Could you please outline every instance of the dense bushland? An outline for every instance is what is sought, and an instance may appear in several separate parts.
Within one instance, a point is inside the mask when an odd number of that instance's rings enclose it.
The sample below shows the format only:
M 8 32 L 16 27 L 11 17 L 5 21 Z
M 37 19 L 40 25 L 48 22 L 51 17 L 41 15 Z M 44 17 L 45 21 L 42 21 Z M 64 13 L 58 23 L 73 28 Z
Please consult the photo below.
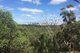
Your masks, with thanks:
M 12 19 L 12 15 L 10 14 L 11 13 L 5 10 L 0 10 L 0 53 L 57 53 L 71 51 L 80 51 L 80 21 L 76 21 L 76 18 L 74 12 L 72 11 L 69 13 L 65 11 L 64 12 L 65 8 L 60 9 L 62 10 L 61 14 L 60 14 L 63 18 L 63 22 L 64 20 L 65 24 L 59 25 L 48 25 L 44 26 L 38 25 L 20 25 L 13 21 L 15 20 Z M 70 7 L 74 7 L 71 5 L 66 6 L 69 8 Z

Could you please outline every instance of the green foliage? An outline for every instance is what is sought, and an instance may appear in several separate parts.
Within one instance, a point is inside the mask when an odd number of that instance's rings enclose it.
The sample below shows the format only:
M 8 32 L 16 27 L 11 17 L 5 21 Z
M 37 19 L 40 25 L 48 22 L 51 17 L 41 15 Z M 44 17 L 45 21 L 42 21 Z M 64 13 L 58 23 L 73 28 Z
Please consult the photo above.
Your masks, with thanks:
M 56 36 L 57 40 L 60 45 L 60 49 L 63 51 L 69 51 L 69 48 L 72 52 L 74 50 L 80 50 L 80 46 L 79 48 L 80 44 L 79 45 L 80 41 L 80 38 L 79 40 L 80 34 L 80 24 L 78 23 L 73 23 L 75 24 L 70 24 L 65 26 L 60 33 L 59 31 L 58 34 Z
M 72 12 L 74 11 L 69 8 L 73 8 L 73 5 L 69 4 L 68 6 L 67 4 L 67 8 L 62 8 L 61 11 L 60 15 L 62 16 L 64 22 L 68 23 L 66 24 L 72 23 L 76 21 L 76 17 L 74 12 Z
M 0 10 L 0 47 L 3 48 L 3 51 L 1 51 L 5 53 L 6 52 L 10 53 L 8 52 L 10 52 L 9 49 L 10 48 L 12 47 L 12 43 L 14 39 L 16 36 L 16 29 L 17 31 L 16 27 L 16 23 L 13 21 L 12 16 L 9 12 L 4 10 Z M 7 49 L 6 50 L 6 48 L 7 48 Z
M 32 24 L 34 25 L 21 25 L 17 24 L 13 21 L 12 16 L 13 15 L 9 14 L 11 13 L 5 10 L 0 10 L 0 53 L 58 53 L 66 51 L 74 50 L 78 50 L 79 52 L 80 48 L 79 45 L 80 47 L 80 21 L 76 22 L 74 21 L 76 21 L 75 18 L 76 18 L 74 12 L 72 11 L 69 13 L 68 14 L 65 10 L 65 8 L 63 8 L 61 9 L 65 12 L 61 12 L 62 18 L 63 16 L 63 21 L 67 22 L 67 23 L 67 25 L 55 25 L 43 26 Z M 66 6 L 69 7 L 73 7 L 72 5 L 68 5 L 70 6 Z M 66 21 L 70 21 L 68 22 Z M 75 23 L 72 23 L 73 22 Z

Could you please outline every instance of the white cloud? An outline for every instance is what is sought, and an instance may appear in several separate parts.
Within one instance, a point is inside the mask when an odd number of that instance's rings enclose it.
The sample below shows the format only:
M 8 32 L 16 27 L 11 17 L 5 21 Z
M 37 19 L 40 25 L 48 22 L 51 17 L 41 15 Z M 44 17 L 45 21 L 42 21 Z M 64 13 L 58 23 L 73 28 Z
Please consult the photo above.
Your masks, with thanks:
M 71 11 L 69 10 L 74 11 L 78 11 L 80 8 L 79 4 L 78 6 L 70 7 L 71 8 L 66 8 L 67 11 Z
M 42 13 L 44 11 L 39 9 L 38 9 L 26 8 L 17 8 L 21 11 L 27 12 L 36 13 Z
M 33 15 L 29 14 L 24 14 L 24 13 L 20 15 L 20 17 L 28 20 L 34 20 L 35 18 Z
M 71 11 L 69 10 L 74 11 L 78 9 L 76 7 L 72 7 L 70 8 L 66 8 L 67 11 Z
M 68 1 L 66 0 L 51 0 L 50 3 L 50 4 L 54 4 L 52 5 L 57 4 L 63 3 Z
M 78 5 L 79 10 L 80 9 L 80 5 Z
M 3 8 L 5 6 L 1 5 L 0 4 L 0 8 Z
M 21 17 L 32 17 L 32 15 L 28 14 L 21 14 Z
M 6 7 L 4 8 L 10 11 L 13 11 L 14 9 L 15 8 Z
M 78 15 L 76 16 L 80 18 L 80 14 L 76 14 Z
M 20 1 L 28 2 L 38 5 L 42 4 L 41 3 L 40 0 L 22 0 Z
M 0 5 L 0 9 L 3 9 L 11 11 L 15 9 L 14 8 L 8 7 L 6 7 L 2 5 Z
M 20 0 L 23 1 L 28 2 L 32 2 L 32 0 Z
M 37 5 L 40 5 L 41 4 L 40 0 L 34 0 L 33 3 Z

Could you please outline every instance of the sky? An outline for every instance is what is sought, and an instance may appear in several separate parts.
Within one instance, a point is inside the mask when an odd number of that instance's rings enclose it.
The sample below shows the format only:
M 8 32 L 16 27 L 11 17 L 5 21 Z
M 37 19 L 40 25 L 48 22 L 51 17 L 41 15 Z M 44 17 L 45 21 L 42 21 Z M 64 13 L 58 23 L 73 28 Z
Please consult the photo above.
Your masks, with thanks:
M 65 9 L 66 7 L 66 6 L 70 4 L 74 5 L 74 8 L 72 9 L 75 13 L 77 17 L 77 20 L 80 20 L 79 18 L 80 16 L 80 10 L 77 8 L 80 7 L 80 4 L 72 0 L 0 0 L 0 8 L 3 9 L 10 11 L 13 17 L 12 17 L 14 21 L 15 21 L 19 24 L 25 24 L 36 23 L 45 24 L 47 21 L 50 25 L 50 23 L 55 23 L 59 24 L 63 23 L 62 20 L 61 16 L 60 15 L 61 10 L 60 9 L 64 7 Z

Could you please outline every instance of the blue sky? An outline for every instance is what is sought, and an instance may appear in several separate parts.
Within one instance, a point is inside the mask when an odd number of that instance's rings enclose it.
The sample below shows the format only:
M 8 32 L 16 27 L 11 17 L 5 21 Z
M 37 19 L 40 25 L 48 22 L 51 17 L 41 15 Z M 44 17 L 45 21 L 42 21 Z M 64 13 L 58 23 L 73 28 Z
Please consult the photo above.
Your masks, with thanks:
M 80 4 L 72 0 L 0 0 L 0 8 L 2 8 L 10 11 L 13 16 L 14 21 L 15 21 L 20 24 L 25 24 L 37 22 L 41 23 L 45 23 L 47 20 L 49 23 L 52 22 L 60 24 L 62 23 L 62 19 L 60 15 L 59 16 L 60 12 L 60 9 L 67 6 L 69 4 L 73 4 L 74 6 L 74 8 L 73 9 L 76 14 L 77 18 L 77 20 L 79 20 L 80 12 L 80 10 L 77 8 L 80 7 Z

